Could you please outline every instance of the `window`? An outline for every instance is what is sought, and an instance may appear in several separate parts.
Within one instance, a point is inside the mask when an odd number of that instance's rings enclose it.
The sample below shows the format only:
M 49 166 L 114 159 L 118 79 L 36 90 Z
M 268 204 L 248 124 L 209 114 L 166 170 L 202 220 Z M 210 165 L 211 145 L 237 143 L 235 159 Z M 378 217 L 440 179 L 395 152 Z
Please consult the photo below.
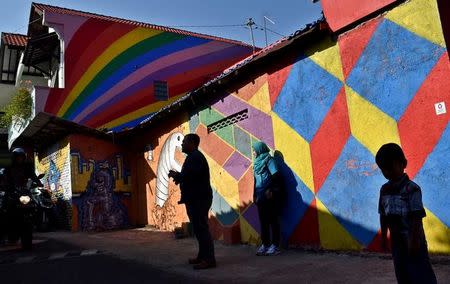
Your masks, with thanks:
M 231 125 L 235 124 L 240 121 L 244 120 L 248 118 L 248 109 L 245 109 L 241 111 L 224 118 L 218 121 L 208 125 L 207 128 L 208 133 L 210 133 L 219 130 L 228 126 Z
M 154 81 L 154 95 L 157 100 L 162 101 L 168 101 L 169 99 L 169 94 L 167 81 Z
M 21 51 L 17 49 L 11 49 L 6 46 L 5 45 L 3 52 L 3 57 L 1 69 L 1 80 L 2 82 L 13 83 L 15 82 L 17 69 L 20 58 L 20 53 Z

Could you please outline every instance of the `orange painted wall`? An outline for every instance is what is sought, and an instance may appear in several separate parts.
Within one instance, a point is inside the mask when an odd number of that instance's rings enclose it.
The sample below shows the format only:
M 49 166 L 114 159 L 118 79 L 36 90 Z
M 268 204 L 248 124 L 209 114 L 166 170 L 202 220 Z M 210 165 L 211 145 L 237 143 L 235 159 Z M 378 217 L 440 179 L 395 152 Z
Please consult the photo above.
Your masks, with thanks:
M 184 134 L 188 133 L 189 129 L 187 125 L 187 116 L 180 115 L 176 118 L 165 121 L 164 127 L 157 127 L 139 134 L 135 135 L 129 143 L 130 147 L 137 153 L 134 157 L 133 166 L 130 168 L 135 169 L 135 175 L 132 182 L 136 184 L 136 191 L 138 195 L 139 203 L 139 220 L 158 229 L 172 231 L 175 227 L 180 227 L 183 223 L 188 221 L 184 205 L 179 205 L 180 195 L 179 187 L 170 180 L 169 187 L 169 196 L 163 207 L 156 206 L 156 191 L 158 162 L 160 158 L 163 146 L 168 137 L 173 133 L 179 132 Z M 185 156 L 178 150 L 175 154 L 175 158 L 181 166 Z M 153 149 L 153 160 L 148 160 L 149 153 L 145 150 L 148 145 L 152 145 Z

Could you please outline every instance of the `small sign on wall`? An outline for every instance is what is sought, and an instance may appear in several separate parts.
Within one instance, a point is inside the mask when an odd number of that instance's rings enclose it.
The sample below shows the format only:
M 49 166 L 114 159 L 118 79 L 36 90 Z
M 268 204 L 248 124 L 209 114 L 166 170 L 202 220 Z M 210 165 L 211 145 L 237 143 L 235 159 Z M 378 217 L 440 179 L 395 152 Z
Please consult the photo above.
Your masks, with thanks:
M 446 112 L 446 107 L 445 102 L 438 102 L 440 103 L 436 103 L 435 106 L 436 115 L 438 115 L 445 114 Z

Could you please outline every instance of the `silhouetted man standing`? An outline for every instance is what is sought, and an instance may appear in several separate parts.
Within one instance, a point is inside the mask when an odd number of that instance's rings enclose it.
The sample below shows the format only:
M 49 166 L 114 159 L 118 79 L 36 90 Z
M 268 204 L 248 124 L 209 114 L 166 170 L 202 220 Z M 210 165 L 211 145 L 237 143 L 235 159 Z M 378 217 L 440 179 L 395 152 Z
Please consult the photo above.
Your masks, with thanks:
M 189 134 L 185 136 L 182 145 L 182 151 L 188 155 L 180 173 L 175 171 L 170 171 L 169 176 L 173 178 L 176 184 L 180 184 L 181 194 L 181 198 L 180 202 L 185 204 L 188 216 L 193 227 L 194 233 L 198 241 L 199 247 L 199 251 L 197 257 L 189 260 L 189 264 L 194 264 L 194 269 L 204 269 L 216 267 L 214 252 L 214 244 L 208 226 L 208 215 L 212 202 L 212 189 L 210 183 L 210 176 L 209 167 L 206 158 L 198 149 L 200 142 L 199 136 L 195 134 Z

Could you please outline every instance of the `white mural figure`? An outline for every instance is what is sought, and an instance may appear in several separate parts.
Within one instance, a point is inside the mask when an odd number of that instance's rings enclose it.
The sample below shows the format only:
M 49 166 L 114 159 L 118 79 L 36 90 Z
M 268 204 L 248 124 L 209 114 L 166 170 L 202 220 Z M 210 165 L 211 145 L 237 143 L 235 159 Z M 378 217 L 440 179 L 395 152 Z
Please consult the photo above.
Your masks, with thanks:
M 177 148 L 180 152 L 182 148 L 181 146 L 184 136 L 182 133 L 177 132 L 170 135 L 165 142 L 162 148 L 159 159 L 157 169 L 156 194 L 156 204 L 161 207 L 163 206 L 165 202 L 168 198 L 169 190 L 169 179 L 168 175 L 170 170 L 174 170 L 180 172 L 182 166 L 176 161 L 175 156 L 175 152 Z

